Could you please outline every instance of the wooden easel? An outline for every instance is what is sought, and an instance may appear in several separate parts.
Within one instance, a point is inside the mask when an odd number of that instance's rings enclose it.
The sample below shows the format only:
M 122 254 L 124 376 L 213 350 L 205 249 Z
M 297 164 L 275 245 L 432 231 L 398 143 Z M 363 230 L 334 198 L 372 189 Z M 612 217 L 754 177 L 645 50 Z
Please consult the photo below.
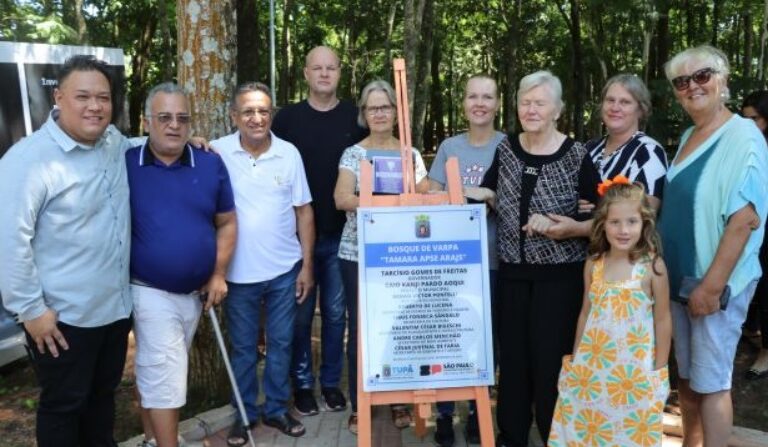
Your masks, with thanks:
M 364 349 L 361 333 L 358 329 L 357 379 L 358 399 L 358 447 L 371 447 L 372 441 L 371 406 L 378 405 L 405 403 L 414 403 L 416 422 L 415 432 L 420 438 L 426 435 L 426 419 L 431 416 L 431 404 L 442 401 L 476 400 L 482 447 L 495 447 L 489 395 L 487 386 L 465 387 L 424 390 L 388 391 L 364 392 L 362 362 Z M 359 202 L 361 207 L 434 205 L 452 204 L 457 206 L 464 203 L 457 159 L 453 156 L 446 162 L 447 193 L 421 194 L 416 193 L 411 141 L 407 88 L 404 59 L 394 59 L 395 84 L 403 176 L 403 193 L 399 195 L 374 196 L 372 191 L 373 179 L 373 170 L 370 163 L 362 162 L 360 168 L 360 185 Z M 362 322 L 362 317 L 358 305 L 358 319 Z

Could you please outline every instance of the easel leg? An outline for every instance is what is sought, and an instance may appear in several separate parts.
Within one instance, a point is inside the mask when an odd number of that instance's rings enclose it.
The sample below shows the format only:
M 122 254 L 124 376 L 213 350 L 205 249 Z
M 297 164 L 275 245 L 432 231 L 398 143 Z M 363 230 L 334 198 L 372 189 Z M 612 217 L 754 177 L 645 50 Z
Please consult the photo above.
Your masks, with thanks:
M 488 387 L 483 386 L 481 387 L 475 387 L 475 390 L 479 425 L 481 438 L 481 445 L 484 447 L 495 447 L 495 443 L 492 416 L 490 408 L 490 400 L 488 391 Z
M 431 404 L 422 403 L 414 405 L 415 414 L 416 418 L 415 423 L 415 432 L 416 436 L 423 439 L 426 435 L 427 430 L 426 427 L 426 421 L 431 415 Z
M 358 447 L 371 447 L 372 443 L 372 416 L 371 397 L 369 393 L 365 392 L 363 387 L 362 348 L 362 335 L 358 323 L 357 339 L 358 337 L 357 350 L 357 388 L 358 428 Z M 358 322 L 361 322 L 360 309 L 358 305 Z

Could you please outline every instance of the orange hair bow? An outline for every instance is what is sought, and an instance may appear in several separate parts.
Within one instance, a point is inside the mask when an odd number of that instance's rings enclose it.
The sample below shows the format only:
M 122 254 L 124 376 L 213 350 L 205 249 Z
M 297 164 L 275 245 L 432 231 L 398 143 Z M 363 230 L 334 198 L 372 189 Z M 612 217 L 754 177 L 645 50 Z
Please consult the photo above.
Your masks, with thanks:
M 597 191 L 600 197 L 603 197 L 608 189 L 614 185 L 619 184 L 624 184 L 629 185 L 631 184 L 630 180 L 626 177 L 622 175 L 618 175 L 611 179 L 607 179 L 601 182 L 598 186 Z

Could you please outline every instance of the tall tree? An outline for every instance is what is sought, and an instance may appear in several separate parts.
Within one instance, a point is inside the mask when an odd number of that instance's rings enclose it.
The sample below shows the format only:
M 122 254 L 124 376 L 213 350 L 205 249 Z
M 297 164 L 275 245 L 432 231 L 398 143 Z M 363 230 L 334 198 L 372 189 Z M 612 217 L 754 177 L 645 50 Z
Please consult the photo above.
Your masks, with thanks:
M 573 84 L 571 88 L 573 100 L 571 126 L 577 140 L 584 140 L 584 93 L 583 82 L 584 70 L 581 34 L 580 5 L 580 0 L 570 0 L 570 17 L 563 7 L 565 6 L 557 5 L 566 22 L 571 36 L 571 52 L 572 80 Z
M 522 0 L 511 0 L 508 5 L 506 18 L 507 26 L 507 44 L 505 48 L 505 63 L 504 82 L 500 84 L 507 86 L 499 92 L 503 92 L 502 127 L 509 132 L 513 132 L 516 128 L 517 118 L 515 103 L 515 94 L 517 90 L 517 83 L 520 78 L 518 55 L 520 46 L 521 28 Z
M 282 61 L 279 72 L 278 94 L 277 96 L 279 105 L 288 104 L 291 93 L 291 81 L 290 77 L 292 73 L 290 69 L 293 65 L 294 56 L 290 42 L 292 36 L 290 22 L 294 7 L 294 0 L 285 0 L 283 10 L 282 27 L 280 41 L 280 53 Z
M 758 69 L 758 77 L 761 81 L 765 81 L 766 77 L 765 75 L 766 57 L 766 43 L 768 40 L 768 0 L 764 0 L 763 11 L 763 15 L 760 32 L 760 51 Z
M 751 75 L 752 60 L 753 54 L 752 52 L 754 36 L 751 11 L 746 7 L 742 14 L 744 33 L 744 39 L 743 50 L 744 48 L 742 63 L 742 74 L 745 78 L 749 78 Z
M 439 34 L 434 37 L 431 67 L 430 66 L 431 76 L 431 96 L 430 113 L 434 127 L 428 126 L 428 133 L 425 139 L 425 147 L 437 147 L 437 143 L 446 138 L 444 119 L 443 101 L 442 86 L 440 72 L 442 36 Z
M 419 54 L 422 20 L 426 0 L 405 0 L 404 15 L 404 32 L 405 36 L 404 45 L 404 55 L 406 63 L 407 96 L 409 101 L 411 120 L 412 124 L 414 119 L 413 115 L 414 95 L 416 83 L 417 61 Z
M 131 67 L 130 77 L 128 78 L 129 92 L 128 96 L 129 108 L 129 117 L 131 133 L 136 134 L 140 134 L 142 107 L 146 94 L 151 86 L 148 80 L 150 70 L 152 62 L 150 58 L 151 47 L 158 21 L 158 14 L 154 12 L 138 18 L 139 34 L 138 33 L 134 54 L 130 61 Z
M 235 83 L 236 37 L 234 0 L 221 0 L 213 2 L 198 2 L 194 0 L 177 0 L 178 40 L 178 82 L 188 94 L 193 120 L 194 133 L 210 139 L 218 138 L 228 133 L 229 126 L 228 111 L 228 94 Z M 206 319 L 201 320 L 190 358 L 190 391 L 205 390 L 208 398 L 226 396 L 229 389 L 218 349 L 212 335 L 211 327 Z
M 413 92 L 411 97 L 413 101 L 412 130 L 412 142 L 415 147 L 425 149 L 433 149 L 424 147 L 424 139 L 425 119 L 428 102 L 430 95 L 430 83 L 429 81 L 430 65 L 432 57 L 434 28 L 434 4 L 433 0 L 426 0 L 422 22 L 421 31 L 421 37 L 418 49 L 417 64 L 415 64 L 416 71 L 408 74 L 414 77 L 414 84 L 420 87 Z
M 258 22 L 258 13 L 256 0 L 233 0 L 236 5 L 237 27 L 237 78 L 237 83 L 259 80 L 260 73 L 259 58 L 259 49 L 263 47 L 260 38 Z
M 718 45 L 719 25 L 722 8 L 722 0 L 713 0 L 713 5 L 712 24 L 712 30 L 711 45 L 717 47 Z

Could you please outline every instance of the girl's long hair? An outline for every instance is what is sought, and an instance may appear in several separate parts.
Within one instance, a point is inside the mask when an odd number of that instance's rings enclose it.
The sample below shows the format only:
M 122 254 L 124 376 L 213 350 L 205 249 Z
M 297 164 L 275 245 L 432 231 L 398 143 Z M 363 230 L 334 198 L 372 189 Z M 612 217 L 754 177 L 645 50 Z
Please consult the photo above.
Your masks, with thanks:
M 656 258 L 662 256 L 662 248 L 660 238 L 656 230 L 656 211 L 651 207 L 642 185 L 636 184 L 614 184 L 606 190 L 596 209 L 589 246 L 589 254 L 596 259 L 611 249 L 605 233 L 605 225 L 610 205 L 618 202 L 629 201 L 638 203 L 642 222 L 642 233 L 637 243 L 629 252 L 630 261 L 634 262 L 645 256 L 651 256 L 654 266 Z

